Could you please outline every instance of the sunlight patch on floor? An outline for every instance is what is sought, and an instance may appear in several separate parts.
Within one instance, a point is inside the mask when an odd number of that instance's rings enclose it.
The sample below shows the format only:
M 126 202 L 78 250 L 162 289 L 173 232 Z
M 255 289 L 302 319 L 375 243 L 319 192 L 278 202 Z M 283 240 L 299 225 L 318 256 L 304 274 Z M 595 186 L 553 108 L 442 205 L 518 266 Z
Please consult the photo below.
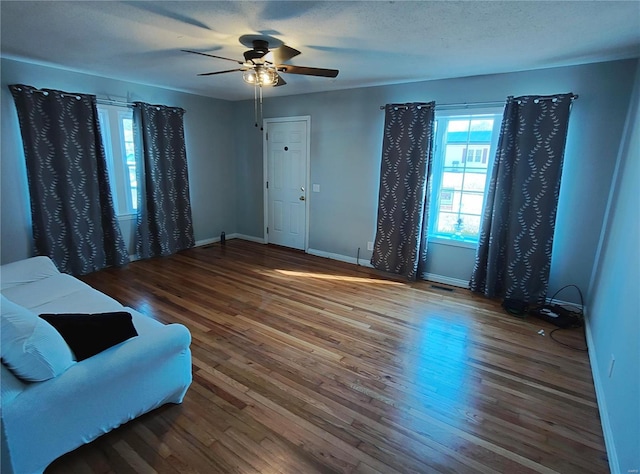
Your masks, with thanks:
M 291 277 L 312 278 L 331 281 L 337 281 L 355 283 L 377 284 L 381 285 L 398 286 L 402 286 L 404 283 L 392 281 L 370 278 L 348 276 L 346 275 L 338 275 L 308 272 L 275 269 L 275 272 Z

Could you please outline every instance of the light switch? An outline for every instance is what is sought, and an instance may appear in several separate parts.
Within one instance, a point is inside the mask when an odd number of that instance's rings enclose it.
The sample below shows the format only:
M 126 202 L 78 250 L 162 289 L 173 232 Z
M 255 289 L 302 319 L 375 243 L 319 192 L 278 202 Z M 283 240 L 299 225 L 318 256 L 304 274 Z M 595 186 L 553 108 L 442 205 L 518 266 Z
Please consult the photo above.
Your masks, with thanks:
M 317 193 L 320 192 L 320 185 L 318 184 L 313 184 L 312 187 L 313 192 Z

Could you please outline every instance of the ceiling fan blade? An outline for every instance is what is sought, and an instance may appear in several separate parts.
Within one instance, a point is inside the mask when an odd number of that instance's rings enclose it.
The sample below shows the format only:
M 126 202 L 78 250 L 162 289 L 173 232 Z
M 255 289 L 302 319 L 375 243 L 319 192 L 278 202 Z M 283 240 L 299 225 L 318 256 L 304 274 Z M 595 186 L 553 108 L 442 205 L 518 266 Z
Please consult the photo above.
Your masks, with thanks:
M 277 77 L 277 81 L 273 86 L 273 87 L 282 86 L 287 84 L 285 80 L 278 74 Z
M 212 72 L 206 73 L 202 73 L 196 75 L 200 76 L 209 76 L 214 75 L 227 73 L 232 72 L 243 71 L 246 69 L 239 68 L 237 69 L 228 70 Z
M 331 69 L 318 68 L 278 64 L 276 67 L 277 71 L 286 73 L 295 74 L 317 76 L 334 78 L 338 76 L 339 70 Z
M 287 61 L 300 54 L 301 52 L 284 44 L 278 48 L 272 50 L 273 55 L 274 59 L 274 62 L 278 64 L 283 63 Z
M 231 61 L 238 64 L 245 64 L 241 61 L 240 61 L 215 55 L 189 50 L 181 50 L 181 51 L 189 53 L 201 55 L 213 58 Z

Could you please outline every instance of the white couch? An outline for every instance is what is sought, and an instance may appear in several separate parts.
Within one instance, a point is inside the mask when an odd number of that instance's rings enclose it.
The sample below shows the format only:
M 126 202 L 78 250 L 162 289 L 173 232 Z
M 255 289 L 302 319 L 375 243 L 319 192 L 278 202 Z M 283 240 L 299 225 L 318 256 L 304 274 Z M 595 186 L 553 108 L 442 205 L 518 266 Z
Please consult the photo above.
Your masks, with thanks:
M 192 379 L 190 343 L 191 336 L 187 328 L 179 324 L 165 325 L 130 308 L 124 308 L 120 303 L 71 276 L 58 272 L 52 261 L 44 256 L 0 266 L 0 291 L 5 299 L 5 307 L 15 307 L 11 302 L 26 308 L 36 315 L 46 313 L 98 313 L 124 310 L 132 314 L 132 321 L 138 335 L 80 362 L 70 361 L 71 365 L 58 375 L 44 381 L 26 382 L 15 376 L 5 363 L 5 348 L 3 343 L 3 361 L 1 369 L 2 473 L 24 474 L 41 472 L 56 458 L 145 413 L 167 403 L 181 403 Z

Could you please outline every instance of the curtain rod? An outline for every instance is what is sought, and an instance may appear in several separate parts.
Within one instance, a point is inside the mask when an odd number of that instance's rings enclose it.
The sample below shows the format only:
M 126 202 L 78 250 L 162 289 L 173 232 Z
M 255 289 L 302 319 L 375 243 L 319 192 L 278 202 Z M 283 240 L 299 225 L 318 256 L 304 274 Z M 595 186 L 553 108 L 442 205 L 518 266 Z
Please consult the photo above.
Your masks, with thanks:
M 110 105 L 124 107 L 136 107 L 138 103 L 111 99 L 105 98 L 100 98 L 96 97 L 96 103 L 106 105 Z M 54 91 L 65 97 L 70 97 L 78 100 L 82 99 L 80 94 L 64 92 L 60 91 Z M 157 109 L 164 108 L 186 112 L 183 108 L 160 105 L 154 105 L 148 104 Z M 37 92 L 43 94 L 45 96 L 49 94 L 49 91 L 44 89 L 38 89 L 30 87 L 33 92 Z M 19 90 L 23 90 L 20 87 Z
M 440 104 L 436 104 L 435 108 L 450 107 L 479 107 L 486 106 L 484 107 L 495 106 L 499 106 L 504 105 L 505 101 L 499 102 L 488 102 L 466 103 L 458 103 Z M 386 106 L 381 104 L 380 110 L 384 110 Z M 405 106 L 406 108 L 406 104 L 397 104 L 397 106 Z M 394 103 L 389 105 L 395 105 Z
M 481 102 L 459 103 L 454 103 L 436 104 L 435 108 L 444 108 L 442 107 L 451 108 L 486 107 L 496 107 L 505 105 L 506 101 L 494 101 L 492 102 Z M 552 100 L 555 96 L 547 96 L 545 97 L 540 97 L 539 100 Z M 573 94 L 571 98 L 572 101 L 578 99 L 580 95 Z M 381 104 L 380 110 L 384 110 L 386 106 Z M 404 104 L 397 104 L 397 106 L 407 106 Z
M 109 99 L 96 98 L 96 102 L 99 104 L 108 105 L 120 106 L 125 107 L 134 107 L 137 105 L 134 103 L 124 101 Z
M 135 107 L 135 103 L 133 103 L 111 99 L 106 98 L 106 99 L 96 97 L 96 102 L 100 104 L 121 106 L 128 107 Z M 81 95 L 77 94 L 64 92 L 60 92 L 61 96 L 75 98 L 79 100 Z M 44 95 L 48 95 L 49 91 L 41 89 L 35 89 L 34 87 L 33 91 L 40 93 Z
M 111 99 L 96 98 L 96 103 L 106 105 L 111 105 L 119 107 L 124 107 L 133 108 L 138 106 L 138 102 L 129 102 Z M 163 105 L 146 104 L 157 110 L 161 110 L 163 108 L 169 110 L 186 112 L 184 108 L 179 107 L 175 107 Z

